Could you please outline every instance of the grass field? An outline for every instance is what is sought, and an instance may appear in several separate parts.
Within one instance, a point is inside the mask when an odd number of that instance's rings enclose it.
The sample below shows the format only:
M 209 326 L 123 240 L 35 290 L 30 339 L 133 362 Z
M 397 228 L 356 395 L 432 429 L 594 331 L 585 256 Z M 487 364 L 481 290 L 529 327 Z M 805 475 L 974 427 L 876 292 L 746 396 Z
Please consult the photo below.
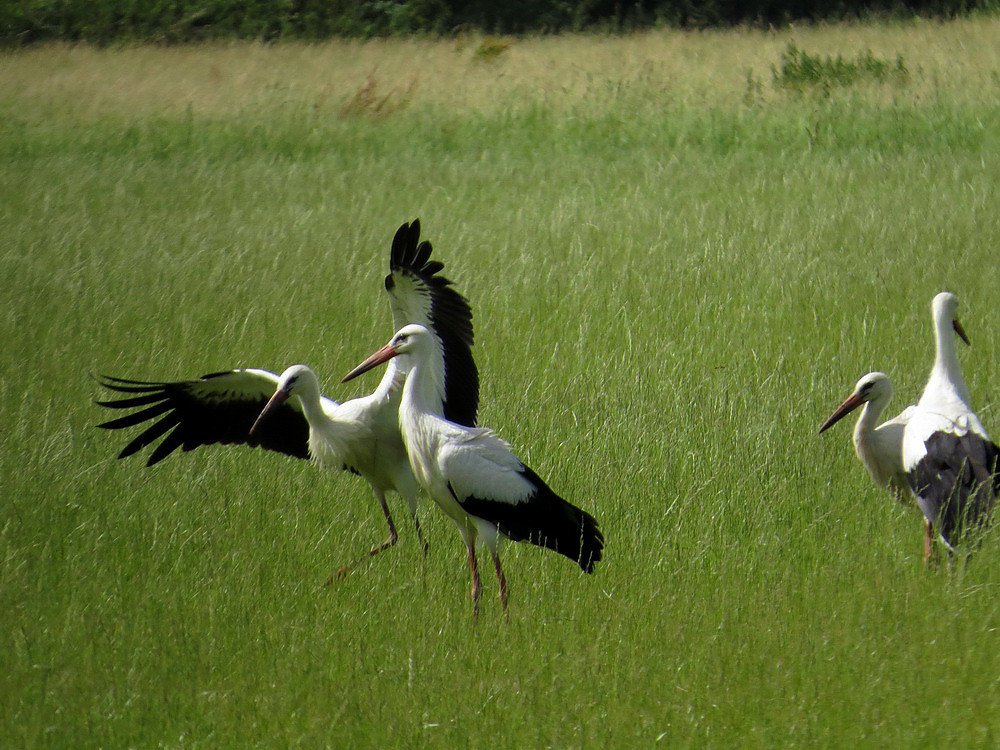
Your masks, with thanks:
M 819 437 L 817 428 L 865 371 L 884 369 L 897 385 L 893 413 L 917 397 L 933 359 L 929 301 L 942 288 L 957 292 L 971 345 L 960 356 L 982 422 L 1000 431 L 993 395 L 1000 392 L 998 161 L 1000 157 L 1000 20 L 956 22 L 521 40 L 498 52 L 480 39 L 178 48 L 40 48 L 0 55 L 0 341 L 0 747 L 292 747 L 995 746 L 1000 738 L 1000 539 L 991 537 L 967 566 L 923 568 L 920 518 L 873 486 L 853 455 L 847 423 Z M 497 428 L 556 491 L 598 516 L 607 538 L 606 559 L 589 578 L 565 559 L 531 546 L 505 547 L 512 616 L 504 623 L 488 576 L 482 616 L 473 624 L 463 546 L 455 530 L 429 502 L 421 512 L 432 550 L 424 562 L 399 502 L 400 544 L 336 586 L 322 587 L 330 572 L 385 536 L 382 518 L 364 482 L 270 454 L 218 447 L 172 457 L 154 469 L 114 458 L 126 437 L 92 428 L 105 418 L 90 371 L 137 378 L 183 378 L 237 366 L 314 365 L 332 398 L 350 398 L 374 387 L 374 374 L 342 387 L 338 379 L 392 334 L 381 282 L 393 231 L 416 216 L 475 313 L 483 424 Z M 781 88 L 771 76 L 790 42 L 814 55 L 904 60 L 906 78 Z

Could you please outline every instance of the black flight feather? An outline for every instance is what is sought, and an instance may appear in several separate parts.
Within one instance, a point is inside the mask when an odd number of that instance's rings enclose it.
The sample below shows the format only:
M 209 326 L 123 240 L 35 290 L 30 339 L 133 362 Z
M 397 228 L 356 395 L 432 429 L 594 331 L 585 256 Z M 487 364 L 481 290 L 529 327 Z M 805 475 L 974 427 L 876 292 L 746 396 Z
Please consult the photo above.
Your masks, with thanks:
M 208 444 L 241 444 L 278 452 L 308 460 L 308 424 L 303 413 L 288 401 L 264 423 L 252 438 L 249 434 L 250 428 L 266 404 L 271 394 L 269 390 L 277 381 L 245 371 L 215 372 L 192 380 L 169 382 L 140 381 L 100 376 L 97 381 L 107 389 L 121 393 L 147 394 L 116 400 L 98 401 L 98 405 L 112 409 L 144 408 L 97 426 L 106 429 L 121 429 L 145 424 L 146 428 L 126 445 L 118 458 L 128 457 L 166 436 L 152 451 L 146 465 L 153 466 L 179 448 L 188 451 Z M 232 387 L 226 387 L 225 378 L 233 378 Z

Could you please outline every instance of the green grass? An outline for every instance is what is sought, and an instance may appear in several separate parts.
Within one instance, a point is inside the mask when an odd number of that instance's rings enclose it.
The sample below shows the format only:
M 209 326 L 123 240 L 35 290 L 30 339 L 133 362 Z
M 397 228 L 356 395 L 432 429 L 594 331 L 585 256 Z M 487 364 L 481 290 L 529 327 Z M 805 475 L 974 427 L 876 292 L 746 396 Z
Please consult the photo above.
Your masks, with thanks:
M 0 341 L 0 655 L 0 745 L 13 747 L 482 746 L 995 746 L 1000 731 L 997 539 L 953 575 L 921 566 L 920 519 L 873 486 L 853 455 L 847 424 L 819 437 L 817 427 L 868 369 L 887 370 L 897 387 L 897 409 L 917 397 L 933 357 L 929 301 L 942 288 L 956 292 L 973 347 L 960 353 L 975 404 L 985 424 L 999 430 L 992 397 L 1000 388 L 995 163 L 1000 151 L 997 63 L 987 46 L 995 21 L 938 25 L 816 28 L 794 38 L 811 55 L 903 57 L 911 74 L 905 82 L 840 86 L 818 101 L 764 85 L 747 100 L 747 67 L 761 81 L 791 37 L 747 32 L 523 41 L 486 67 L 450 43 L 105 50 L 50 48 L 3 56 L 0 68 Z M 504 623 L 488 576 L 482 616 L 472 624 L 463 547 L 454 528 L 429 502 L 422 509 L 432 553 L 424 562 L 399 502 L 400 544 L 337 586 L 322 587 L 329 573 L 385 536 L 381 516 L 364 482 L 270 455 L 216 447 L 174 457 L 152 470 L 114 458 L 125 437 L 92 428 L 104 418 L 90 373 L 176 379 L 236 366 L 314 365 L 336 399 L 371 390 L 375 374 L 343 387 L 338 379 L 392 334 L 381 284 L 394 228 L 418 215 L 448 273 L 475 308 L 484 424 L 496 427 L 554 489 L 599 517 L 608 541 L 605 560 L 591 578 L 548 551 L 511 543 L 503 551 L 511 588 L 511 622 Z M 383 55 L 379 90 L 409 99 L 389 112 L 340 114 L 362 86 L 371 54 Z

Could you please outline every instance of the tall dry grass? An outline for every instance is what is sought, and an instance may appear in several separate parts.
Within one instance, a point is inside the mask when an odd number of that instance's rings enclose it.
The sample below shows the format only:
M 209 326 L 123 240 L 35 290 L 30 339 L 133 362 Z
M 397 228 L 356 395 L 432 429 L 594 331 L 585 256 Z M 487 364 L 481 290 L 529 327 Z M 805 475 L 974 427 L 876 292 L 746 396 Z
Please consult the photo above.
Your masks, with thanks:
M 101 49 L 85 46 L 46 46 L 4 55 L 0 71 L 0 85 L 21 116 L 41 119 L 56 110 L 84 120 L 107 114 L 129 117 L 145 115 L 228 117 L 256 109 L 307 105 L 335 114 L 368 86 L 376 97 L 407 105 L 491 113 L 527 105 L 559 109 L 585 105 L 596 96 L 629 88 L 660 96 L 673 103 L 695 106 L 739 106 L 746 92 L 748 72 L 762 84 L 763 100 L 779 96 L 770 88 L 770 72 L 791 40 L 812 54 L 851 57 L 870 49 L 879 58 L 901 55 L 916 75 L 911 86 L 888 97 L 942 97 L 959 102 L 992 102 L 998 90 L 1000 18 L 945 22 L 921 22 L 880 25 L 821 25 L 767 32 L 746 29 L 698 32 L 659 30 L 621 37 L 584 35 L 514 39 L 496 56 L 479 54 L 486 40 L 469 35 L 447 40 L 334 41 L 322 44 L 209 44 L 193 47 L 132 47 Z

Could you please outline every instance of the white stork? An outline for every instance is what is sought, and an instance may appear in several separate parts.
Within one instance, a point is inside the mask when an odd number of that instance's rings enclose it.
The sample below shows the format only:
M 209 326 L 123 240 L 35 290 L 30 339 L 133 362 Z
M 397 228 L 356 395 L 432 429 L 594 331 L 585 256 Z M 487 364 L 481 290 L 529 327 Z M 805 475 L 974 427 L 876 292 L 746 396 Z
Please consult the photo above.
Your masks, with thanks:
M 892 398 L 893 389 L 889 376 L 880 372 L 872 372 L 863 376 L 857 383 L 852 393 L 831 415 L 820 428 L 818 433 L 822 433 L 863 404 L 864 408 L 857 421 L 853 434 L 853 443 L 858 457 L 864 465 L 876 485 L 888 489 L 891 495 L 900 502 L 911 504 L 913 498 L 902 462 L 902 446 L 904 429 L 916 406 L 910 405 L 895 417 L 876 426 L 878 419 Z M 925 519 L 924 550 L 924 561 L 929 560 L 932 549 L 933 534 L 931 522 Z
M 1000 492 L 1000 477 L 997 472 L 1000 449 L 993 443 L 969 404 L 969 395 L 958 360 L 953 332 L 969 343 L 964 331 L 956 318 L 957 298 L 952 293 L 942 292 L 935 296 L 932 305 L 936 347 L 935 361 L 925 389 L 905 428 L 903 439 L 903 465 L 910 486 L 927 520 L 936 525 L 941 539 L 952 552 L 960 541 L 964 531 L 985 526 Z
M 187 451 L 213 443 L 248 445 L 311 460 L 326 468 L 352 471 L 367 479 L 384 513 L 389 530 L 388 539 L 368 552 L 371 556 L 396 544 L 397 534 L 385 495 L 391 489 L 403 497 L 413 518 L 422 548 L 427 551 L 416 515 L 419 487 L 412 474 L 399 431 L 397 415 L 405 373 L 397 367 L 390 367 L 373 394 L 340 404 L 322 396 L 316 374 L 302 365 L 287 368 L 280 376 L 262 369 L 238 369 L 178 382 L 152 382 L 103 377 L 99 382 L 111 390 L 135 395 L 124 399 L 96 402 L 111 409 L 140 409 L 97 426 L 108 429 L 120 429 L 153 422 L 121 451 L 119 458 L 126 458 L 167 435 L 151 452 L 146 466 L 154 465 L 179 448 Z M 416 321 L 429 328 L 434 342 L 433 366 L 441 375 L 441 389 L 436 395 L 435 406 L 457 423 L 475 426 L 478 403 L 478 372 L 470 349 L 473 344 L 472 312 L 465 298 L 453 289 L 449 280 L 439 274 L 444 264 L 430 260 L 431 243 L 419 241 L 419 219 L 402 225 L 396 233 L 390 251 L 390 273 L 384 278 L 395 328 Z
M 602 558 L 604 538 L 594 517 L 558 496 L 528 467 L 515 456 L 507 443 L 489 429 L 463 426 L 441 414 L 439 395 L 443 385 L 435 354 L 434 336 L 422 325 L 406 325 L 388 343 L 344 377 L 345 382 L 395 357 L 408 372 L 399 409 L 399 422 L 412 470 L 419 484 L 457 525 L 467 547 L 474 612 L 478 612 L 481 587 L 474 545 L 479 537 L 489 549 L 495 567 L 503 612 L 507 613 L 507 586 L 498 554 L 500 536 L 544 546 L 572 559 L 588 574 Z

